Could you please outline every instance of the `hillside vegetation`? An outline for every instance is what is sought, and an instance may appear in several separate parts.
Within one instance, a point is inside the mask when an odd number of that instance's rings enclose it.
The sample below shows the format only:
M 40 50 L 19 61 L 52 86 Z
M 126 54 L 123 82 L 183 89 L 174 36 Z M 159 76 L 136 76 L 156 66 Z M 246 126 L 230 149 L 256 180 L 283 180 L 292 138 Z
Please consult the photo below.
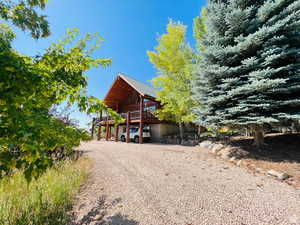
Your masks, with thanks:
M 78 191 L 81 185 L 87 177 L 87 173 L 91 163 L 89 159 L 85 158 L 81 158 L 76 161 L 64 161 L 49 169 L 37 180 L 33 180 L 28 184 L 22 172 L 16 172 L 13 176 L 3 178 L 0 182 L 0 225 L 61 225 L 68 224 L 70 219 L 67 213 L 71 208 L 75 195 Z

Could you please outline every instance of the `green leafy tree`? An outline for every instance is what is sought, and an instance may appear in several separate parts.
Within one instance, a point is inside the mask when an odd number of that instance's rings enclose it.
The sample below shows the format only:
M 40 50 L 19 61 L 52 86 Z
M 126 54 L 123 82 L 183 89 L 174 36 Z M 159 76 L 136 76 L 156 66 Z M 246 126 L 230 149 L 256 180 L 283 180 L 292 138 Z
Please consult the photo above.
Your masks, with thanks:
M 102 100 L 86 95 L 87 78 L 83 73 L 91 68 L 100 66 L 105 67 L 110 65 L 112 59 L 102 58 L 93 59 L 92 54 L 100 45 L 102 38 L 98 35 L 87 34 L 76 42 L 79 33 L 78 29 L 69 30 L 67 34 L 61 42 L 52 44 L 44 53 L 33 57 L 24 56 L 13 49 L 11 45 L 15 35 L 7 24 L 0 24 L 0 150 L 0 177 L 16 168 L 23 169 L 27 180 L 38 176 L 48 167 L 52 165 L 52 159 L 48 153 L 62 149 L 70 151 L 82 141 L 90 140 L 87 132 L 61 120 L 51 113 L 52 107 L 67 101 L 69 105 L 76 104 L 80 110 L 89 113 L 98 113 L 102 110 L 107 111 L 117 122 L 122 120 L 119 114 L 106 107 Z M 22 20 L 28 18 L 18 14 L 14 15 L 13 7 L 19 7 L 6 0 L 5 4 L 1 2 L 2 9 L 12 10 L 6 17 L 1 14 L 2 19 L 11 20 L 15 24 L 23 29 L 31 31 L 34 38 L 46 36 L 48 32 L 44 27 L 39 25 L 42 21 L 33 15 L 30 27 L 27 22 Z M 44 1 L 28 1 L 20 2 L 31 10 L 36 6 L 44 7 Z M 14 22 L 16 16 L 18 20 Z
M 179 124 L 181 139 L 183 139 L 183 123 L 194 121 L 194 115 L 191 109 L 195 104 L 191 97 L 191 92 L 192 66 L 194 62 L 194 54 L 192 50 L 186 42 L 185 33 L 186 35 L 186 26 L 182 25 L 181 23 L 170 21 L 167 27 L 167 33 L 158 38 L 158 45 L 155 49 L 155 51 L 148 51 L 148 55 L 151 63 L 159 70 L 159 75 L 152 80 L 153 85 L 157 88 L 159 88 L 157 95 L 157 100 L 161 102 L 162 108 L 157 110 L 157 115 L 160 120 L 172 120 Z
M 38 11 L 42 10 L 46 7 L 47 0 L 0 0 L 0 20 L 8 21 L 18 27 L 24 31 L 29 30 L 33 38 L 46 37 L 50 35 L 49 24 L 47 20 L 45 15 L 40 15 Z
M 203 105 L 195 109 L 198 123 L 205 126 L 216 127 L 228 126 L 241 128 L 245 127 L 254 130 L 255 144 L 259 146 L 263 144 L 263 132 L 265 127 L 278 125 L 287 120 L 300 120 L 300 77 L 299 73 L 300 33 L 300 7 L 299 0 L 266 0 L 254 1 L 240 0 L 224 1 L 210 0 L 206 9 L 207 15 L 206 21 L 207 33 L 202 41 L 203 49 L 201 53 L 201 59 L 195 71 L 194 98 Z
M 203 49 L 203 47 L 202 42 L 207 31 L 206 22 L 207 15 L 206 8 L 202 8 L 200 15 L 194 19 L 193 28 L 194 36 L 196 40 L 197 47 L 200 53 Z M 199 55 L 198 55 L 199 57 L 201 56 Z

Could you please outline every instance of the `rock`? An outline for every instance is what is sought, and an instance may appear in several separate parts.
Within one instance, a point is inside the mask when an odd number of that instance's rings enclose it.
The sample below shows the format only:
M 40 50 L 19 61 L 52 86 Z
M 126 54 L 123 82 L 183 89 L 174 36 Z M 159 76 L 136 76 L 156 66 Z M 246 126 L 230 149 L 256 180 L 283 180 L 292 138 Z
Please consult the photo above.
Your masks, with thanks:
M 289 218 L 289 222 L 293 224 L 298 225 L 300 224 L 300 215 L 296 216 L 298 215 L 294 215 Z
M 210 141 L 206 141 L 208 140 L 201 142 L 200 145 L 201 148 L 209 148 L 213 143 Z
M 241 167 L 242 165 L 242 160 L 240 160 L 237 162 L 237 166 Z
M 261 173 L 263 170 L 260 168 L 255 168 L 256 172 Z
M 228 148 L 225 148 L 218 152 L 218 155 L 220 155 L 222 159 L 227 160 L 229 160 L 233 155 L 232 156 L 233 152 L 233 151 L 230 147 L 226 147 Z
M 214 147 L 211 148 L 211 152 L 212 154 L 216 154 L 224 148 L 224 145 L 220 144 L 216 144 L 212 146 Z
M 95 221 L 99 221 L 103 219 L 104 215 L 104 213 L 100 213 L 102 214 L 97 215 L 92 219 Z
M 236 157 L 232 157 L 229 159 L 229 163 L 230 162 L 234 163 L 236 161 Z
M 266 172 L 268 173 L 266 174 L 279 178 L 277 179 L 283 180 L 287 179 L 289 176 L 288 174 L 279 172 L 274 170 L 270 170 Z

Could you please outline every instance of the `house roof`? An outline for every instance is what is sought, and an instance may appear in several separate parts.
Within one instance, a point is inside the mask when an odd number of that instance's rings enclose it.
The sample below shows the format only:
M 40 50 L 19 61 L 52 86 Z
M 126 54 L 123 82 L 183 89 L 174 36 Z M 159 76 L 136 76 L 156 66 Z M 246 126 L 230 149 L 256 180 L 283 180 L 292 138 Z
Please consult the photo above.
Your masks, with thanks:
M 148 85 L 134 79 L 124 74 L 120 73 L 119 73 L 116 78 L 114 82 L 104 98 L 104 102 L 110 107 L 115 108 L 121 102 L 123 102 L 132 95 L 132 92 L 135 91 L 139 94 L 146 98 L 152 99 L 155 100 L 157 91 L 158 90 Z
M 117 75 L 122 78 L 124 80 L 132 87 L 143 96 L 147 96 L 151 97 L 156 98 L 157 95 L 156 94 L 158 90 L 150 86 L 132 78 L 124 74 L 120 73 Z

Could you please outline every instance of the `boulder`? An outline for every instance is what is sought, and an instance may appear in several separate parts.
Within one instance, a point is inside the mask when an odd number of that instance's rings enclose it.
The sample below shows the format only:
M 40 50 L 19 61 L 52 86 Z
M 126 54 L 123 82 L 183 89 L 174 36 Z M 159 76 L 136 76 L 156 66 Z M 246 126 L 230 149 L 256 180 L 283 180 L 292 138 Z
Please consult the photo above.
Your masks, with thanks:
M 236 157 L 232 157 L 229 159 L 229 163 L 230 162 L 234 163 L 236 161 Z
M 214 144 L 210 141 L 207 140 L 200 143 L 200 145 L 201 148 L 208 148 L 212 145 Z
M 224 145 L 220 144 L 216 144 L 212 146 L 211 151 L 212 154 L 216 154 L 224 148 Z
M 263 169 L 259 168 L 255 168 L 255 171 L 259 173 L 262 173 L 263 171 Z
M 266 174 L 279 178 L 277 179 L 283 180 L 287 179 L 289 176 L 288 174 L 279 172 L 274 170 L 270 170 L 266 172 L 268 173 Z
M 96 215 L 93 219 L 94 221 L 98 221 L 102 220 L 105 215 L 106 214 L 102 213 L 98 215 Z
M 237 166 L 241 167 L 242 165 L 242 160 L 240 160 L 237 162 Z
M 228 147 L 224 148 L 218 152 L 218 156 L 219 154 L 221 158 L 225 160 L 229 160 L 230 158 L 234 156 L 234 154 L 233 156 L 234 151 L 231 147 Z

